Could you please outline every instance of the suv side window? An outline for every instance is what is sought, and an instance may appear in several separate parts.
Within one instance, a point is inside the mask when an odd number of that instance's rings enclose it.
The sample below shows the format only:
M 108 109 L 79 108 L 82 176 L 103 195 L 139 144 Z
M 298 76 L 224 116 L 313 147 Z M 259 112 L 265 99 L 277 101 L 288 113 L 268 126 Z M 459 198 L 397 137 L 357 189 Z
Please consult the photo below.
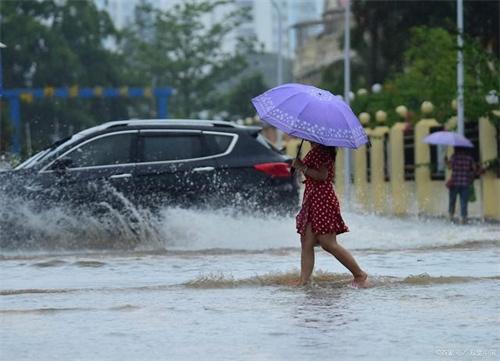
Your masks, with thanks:
M 232 134 L 222 135 L 223 134 L 218 134 L 204 133 L 204 139 L 206 144 L 210 151 L 210 155 L 216 155 L 225 153 L 228 149 L 234 137 Z
M 197 134 L 188 134 L 190 133 L 181 134 L 171 133 L 173 134 L 163 133 L 158 134 L 144 134 L 141 136 L 143 147 L 142 162 L 156 162 L 182 160 L 205 157 L 205 156 L 209 155 L 207 150 L 202 145 L 201 135 Z
M 113 134 L 95 139 L 83 144 L 64 156 L 65 158 L 69 158 L 71 160 L 71 164 L 70 168 L 75 168 L 122 164 L 133 163 L 131 155 L 132 147 L 132 143 L 136 133 L 123 133 L 121 134 Z

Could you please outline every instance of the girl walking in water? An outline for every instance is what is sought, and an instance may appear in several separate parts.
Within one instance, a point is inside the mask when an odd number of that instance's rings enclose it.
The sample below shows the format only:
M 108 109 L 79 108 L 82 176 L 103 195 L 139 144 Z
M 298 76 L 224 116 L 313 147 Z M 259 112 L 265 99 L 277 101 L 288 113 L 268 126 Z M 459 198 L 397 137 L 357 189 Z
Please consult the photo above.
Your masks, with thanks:
M 366 285 L 367 274 L 361 269 L 352 255 L 347 250 L 337 243 L 336 236 L 349 231 L 341 216 L 339 204 L 333 188 L 333 182 L 336 151 L 335 147 L 329 147 L 311 142 L 311 149 L 303 160 L 295 159 L 292 166 L 302 172 L 305 177 L 305 188 L 301 210 L 296 218 L 296 228 L 301 237 L 301 272 L 299 285 L 308 285 L 314 267 L 315 257 L 314 247 L 318 245 L 331 254 L 347 268 L 354 275 L 353 286 L 362 287 Z

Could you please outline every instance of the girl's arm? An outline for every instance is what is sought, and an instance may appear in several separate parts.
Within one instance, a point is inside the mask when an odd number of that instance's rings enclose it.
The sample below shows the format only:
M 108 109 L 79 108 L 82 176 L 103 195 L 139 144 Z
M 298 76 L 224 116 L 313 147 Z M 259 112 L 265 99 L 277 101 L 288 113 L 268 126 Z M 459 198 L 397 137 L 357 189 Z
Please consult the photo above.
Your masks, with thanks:
M 328 169 L 327 164 L 325 164 L 318 169 L 319 170 L 309 168 L 303 163 L 299 159 L 295 159 L 292 164 L 292 166 L 301 171 L 306 175 L 314 180 L 321 181 L 325 181 L 328 177 Z
M 323 181 L 327 180 L 328 176 L 328 168 L 325 166 L 321 166 L 318 170 L 306 168 L 303 172 L 304 174 L 313 179 L 319 181 Z

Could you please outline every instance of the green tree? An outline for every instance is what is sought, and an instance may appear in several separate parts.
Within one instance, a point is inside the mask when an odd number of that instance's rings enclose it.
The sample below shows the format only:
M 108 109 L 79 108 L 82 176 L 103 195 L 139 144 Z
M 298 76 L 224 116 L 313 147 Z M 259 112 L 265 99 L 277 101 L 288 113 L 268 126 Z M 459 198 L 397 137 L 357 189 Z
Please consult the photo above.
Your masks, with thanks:
M 447 121 L 454 112 L 451 107 L 451 101 L 456 98 L 456 38 L 453 34 L 441 28 L 418 27 L 411 30 L 410 34 L 409 47 L 404 53 L 403 70 L 395 73 L 384 82 L 383 91 L 378 94 L 369 94 L 356 98 L 352 105 L 356 112 L 366 111 L 373 114 L 381 109 L 389 112 L 390 123 L 398 119 L 394 111 L 396 106 L 403 104 L 410 108 L 414 113 L 419 113 L 421 103 L 427 99 L 435 105 L 434 117 L 441 122 Z M 465 99 L 465 114 L 467 120 L 475 120 L 488 113 L 490 107 L 485 101 L 485 95 L 492 89 L 500 90 L 499 61 L 492 54 L 483 49 L 480 43 L 473 39 L 467 38 L 464 47 L 465 69 L 464 87 Z
M 176 91 L 170 104 L 173 114 L 180 117 L 189 117 L 213 104 L 217 87 L 221 83 L 238 74 L 246 65 L 245 57 L 254 50 L 255 40 L 247 37 L 237 37 L 234 53 L 225 50 L 223 45 L 228 38 L 241 24 L 250 18 L 246 10 L 235 10 L 231 7 L 232 1 L 202 1 L 188 0 L 165 11 L 157 9 L 150 4 L 144 1 L 136 8 L 135 21 L 131 26 L 123 46 L 125 53 L 129 54 L 128 61 L 130 69 L 135 69 L 134 78 L 141 84 L 164 84 L 173 87 Z M 223 21 L 208 25 L 204 24 L 204 18 L 219 8 L 225 8 L 227 12 Z
M 125 82 L 122 57 L 108 48 L 104 42 L 116 42 L 119 36 L 106 12 L 99 11 L 93 1 L 13 0 L 1 2 L 0 40 L 9 46 L 2 50 L 5 88 L 57 87 L 62 86 L 112 86 L 121 85 Z M 49 98 L 22 104 L 22 122 L 29 121 L 32 126 L 34 149 L 44 146 L 51 141 L 57 127 L 63 136 L 72 129 L 76 130 L 108 120 L 127 117 L 127 110 L 124 101 L 84 100 L 71 99 L 65 100 Z
M 330 65 L 323 70 L 321 80 L 320 87 L 329 90 L 335 94 L 344 96 L 344 61 L 338 61 L 335 63 Z M 350 65 L 351 73 L 351 79 L 352 89 L 357 89 L 364 86 L 367 82 L 364 72 L 364 65 L 359 58 L 353 58 Z
M 256 112 L 251 102 L 251 99 L 267 90 L 267 86 L 261 73 L 256 73 L 244 77 L 225 95 L 222 104 L 224 104 L 224 110 L 228 111 L 231 117 L 245 118 L 254 116 Z
M 353 2 L 354 29 L 352 35 L 352 45 L 363 65 L 363 72 L 366 83 L 356 85 L 365 87 L 375 83 L 382 83 L 390 74 L 403 69 L 404 61 L 403 54 L 409 45 L 410 33 L 411 29 L 418 26 L 441 27 L 453 33 L 456 29 L 456 1 L 423 1 L 409 0 L 405 1 L 383 0 L 376 1 L 368 0 L 358 0 Z M 499 22 L 500 2 L 484 0 L 464 0 L 464 30 L 466 35 L 479 41 L 484 48 L 489 49 L 498 59 L 500 55 L 499 48 Z

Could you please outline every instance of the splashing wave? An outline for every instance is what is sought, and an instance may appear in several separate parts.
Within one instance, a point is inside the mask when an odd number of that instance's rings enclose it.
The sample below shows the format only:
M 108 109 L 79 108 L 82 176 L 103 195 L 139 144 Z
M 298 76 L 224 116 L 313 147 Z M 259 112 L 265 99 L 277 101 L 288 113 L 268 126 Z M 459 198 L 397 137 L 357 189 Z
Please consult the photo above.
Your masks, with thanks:
M 214 209 L 190 209 L 166 206 L 155 211 L 135 207 L 123 194 L 115 193 L 119 206 L 104 202 L 99 203 L 99 211 L 56 206 L 42 209 L 33 202 L 0 195 L 0 258 L 32 255 L 37 253 L 48 254 L 71 252 L 142 252 L 163 253 L 190 252 L 204 254 L 258 253 L 285 252 L 301 247 L 296 231 L 293 217 L 281 216 L 264 212 L 249 213 L 233 207 Z M 387 252 L 395 250 L 409 250 L 413 251 L 471 249 L 500 246 L 500 225 L 480 223 L 466 226 L 452 225 L 441 219 L 399 218 L 345 212 L 344 217 L 351 231 L 338 237 L 338 241 L 350 249 L 371 252 Z

